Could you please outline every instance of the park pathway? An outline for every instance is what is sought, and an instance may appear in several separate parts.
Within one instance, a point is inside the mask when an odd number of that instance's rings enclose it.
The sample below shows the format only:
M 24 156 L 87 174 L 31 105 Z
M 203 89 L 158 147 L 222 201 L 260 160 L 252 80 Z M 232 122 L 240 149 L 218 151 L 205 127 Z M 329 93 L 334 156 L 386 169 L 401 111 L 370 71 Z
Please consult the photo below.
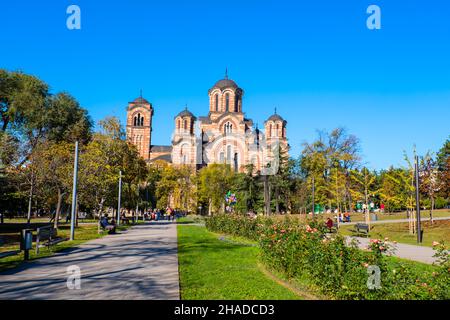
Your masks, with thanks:
M 28 263 L 17 268 L 0 273 L 0 299 L 72 300 L 76 299 L 87 300 L 118 300 L 122 299 L 137 300 L 179 300 L 179 285 L 176 224 L 168 222 L 155 222 L 147 224 L 136 226 L 122 233 L 87 242 L 69 251 Z M 79 266 L 81 273 L 81 290 L 68 290 L 67 281 L 69 274 L 67 270 L 68 266 Z
M 384 224 L 403 223 L 407 223 L 410 221 L 407 219 L 392 219 L 390 220 L 381 220 L 371 221 L 371 224 Z M 450 217 L 436 217 L 432 219 L 435 221 L 441 221 L 450 220 Z M 355 225 L 358 223 L 365 223 L 364 221 L 360 221 L 358 222 L 351 222 L 341 223 L 341 226 L 351 225 Z M 422 216 L 421 220 L 422 222 L 431 220 L 429 219 L 431 218 L 423 218 Z
M 419 246 L 399 243 L 395 244 L 390 242 L 390 244 L 394 250 L 392 255 L 401 258 L 420 262 L 428 264 L 431 264 L 437 260 L 434 257 L 435 251 L 430 247 Z M 358 240 L 358 247 L 366 251 L 370 243 L 370 238 L 352 237 L 348 236 L 350 237 L 346 237 L 347 241 L 347 245 L 351 243 L 352 239 Z

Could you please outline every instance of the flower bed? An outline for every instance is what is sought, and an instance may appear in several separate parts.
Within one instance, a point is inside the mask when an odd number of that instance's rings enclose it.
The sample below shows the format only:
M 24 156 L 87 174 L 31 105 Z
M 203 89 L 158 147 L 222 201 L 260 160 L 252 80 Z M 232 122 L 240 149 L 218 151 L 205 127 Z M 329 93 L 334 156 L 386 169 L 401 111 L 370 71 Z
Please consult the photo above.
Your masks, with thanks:
M 436 255 L 439 259 L 439 265 L 432 271 L 425 271 L 420 268 L 415 268 L 410 264 L 389 260 L 384 253 L 391 251 L 388 239 L 371 241 L 367 252 L 360 250 L 354 245 L 347 245 L 344 238 L 340 235 L 328 236 L 324 223 L 320 222 L 313 222 L 309 224 L 300 224 L 297 220 L 286 219 L 282 221 L 259 217 L 255 219 L 237 215 L 216 215 L 207 219 L 206 226 L 210 231 L 239 236 L 258 241 L 261 252 L 261 259 L 264 264 L 273 269 L 282 272 L 290 278 L 305 279 L 322 293 L 333 299 L 450 299 L 450 267 L 448 251 L 443 244 L 435 243 Z

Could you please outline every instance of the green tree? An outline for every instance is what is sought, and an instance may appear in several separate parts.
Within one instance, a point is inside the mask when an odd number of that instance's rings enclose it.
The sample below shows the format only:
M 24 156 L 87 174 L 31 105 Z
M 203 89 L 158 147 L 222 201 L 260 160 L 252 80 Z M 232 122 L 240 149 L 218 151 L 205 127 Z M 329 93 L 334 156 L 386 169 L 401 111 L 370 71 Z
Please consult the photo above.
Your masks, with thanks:
M 208 207 L 208 214 L 211 215 L 222 211 L 225 204 L 225 195 L 232 185 L 232 182 L 234 178 L 234 172 L 229 165 L 223 164 L 212 164 L 201 169 L 198 174 L 198 201 Z

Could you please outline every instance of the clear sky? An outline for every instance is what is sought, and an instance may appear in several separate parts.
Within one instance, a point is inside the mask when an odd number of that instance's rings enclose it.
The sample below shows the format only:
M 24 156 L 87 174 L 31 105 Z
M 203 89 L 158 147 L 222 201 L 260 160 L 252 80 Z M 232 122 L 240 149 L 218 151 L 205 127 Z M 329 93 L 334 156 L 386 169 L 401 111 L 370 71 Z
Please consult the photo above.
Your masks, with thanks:
M 293 1 L 257 0 L 192 1 L 170 0 L 161 1 L 143 0 L 55 0 L 26 1 L 0 1 L 0 68 L 23 71 L 40 77 L 51 85 L 53 92 L 67 91 L 76 97 L 96 121 L 108 115 L 115 115 L 125 120 L 127 103 L 139 96 L 140 88 L 155 107 L 153 144 L 170 144 L 174 116 L 188 104 L 189 109 L 198 116 L 208 113 L 208 89 L 224 76 L 225 68 L 229 68 L 229 76 L 245 90 L 243 109 L 261 127 L 277 106 L 279 113 L 288 120 L 288 132 L 293 156 L 297 157 L 301 151 L 301 144 L 316 138 L 316 130 L 343 126 L 361 139 L 364 158 L 370 168 L 379 169 L 401 164 L 403 150 L 411 151 L 415 143 L 420 154 L 439 149 L 450 133 L 450 1 L 444 0 L 329 0 Z M 382 30 L 369 30 L 366 26 L 367 8 L 371 3 L 381 7 Z M 66 26 L 66 9 L 71 3 L 81 7 L 81 30 L 68 30 Z

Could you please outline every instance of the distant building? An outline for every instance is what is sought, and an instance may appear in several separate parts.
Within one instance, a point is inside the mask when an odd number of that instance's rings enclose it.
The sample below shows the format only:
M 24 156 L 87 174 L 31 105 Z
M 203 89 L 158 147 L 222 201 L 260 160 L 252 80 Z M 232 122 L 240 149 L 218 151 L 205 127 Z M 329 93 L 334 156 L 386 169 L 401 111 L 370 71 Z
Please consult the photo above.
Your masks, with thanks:
M 242 171 L 247 164 L 254 164 L 256 170 L 260 170 L 276 159 L 276 154 L 282 150 L 287 153 L 289 149 L 286 127 L 288 123 L 276 112 L 265 121 L 265 134 L 253 125 L 253 121 L 244 115 L 242 99 L 245 92 L 232 80 L 226 75 L 224 79 L 217 82 L 209 91 L 209 115 L 198 118 L 186 108 L 174 118 L 175 129 L 173 134 L 171 146 L 160 146 L 152 145 L 152 119 L 154 112 L 153 105 L 141 97 L 129 103 L 127 110 L 127 138 L 135 145 L 144 159 L 149 162 L 163 160 L 176 165 L 190 165 L 199 168 L 212 163 L 228 163 L 237 171 Z

